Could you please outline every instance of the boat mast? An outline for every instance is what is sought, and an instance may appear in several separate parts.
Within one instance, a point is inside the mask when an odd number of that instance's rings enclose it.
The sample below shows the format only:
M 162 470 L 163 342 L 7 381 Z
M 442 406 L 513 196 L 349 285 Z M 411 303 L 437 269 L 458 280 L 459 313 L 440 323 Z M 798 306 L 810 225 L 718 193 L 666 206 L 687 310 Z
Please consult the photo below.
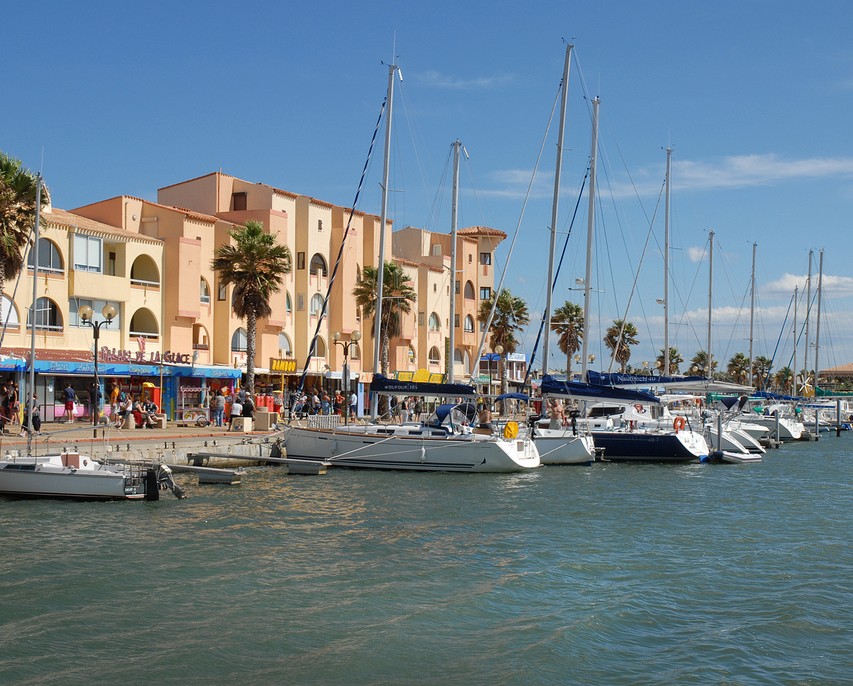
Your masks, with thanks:
M 455 364 L 455 331 L 457 254 L 458 204 L 458 194 L 460 150 L 463 146 L 457 138 L 452 145 L 454 153 L 453 168 L 451 219 L 450 300 L 449 359 L 446 366 L 449 384 L 455 382 L 454 368 Z
M 37 184 L 36 199 L 36 210 L 34 228 L 34 239 L 30 254 L 33 258 L 33 280 L 32 303 L 30 315 L 31 330 L 29 378 L 24 401 L 25 408 L 29 405 L 35 391 L 36 331 L 37 320 L 39 243 L 40 237 L 40 215 L 42 184 L 42 178 L 39 172 L 36 177 Z M 32 456 L 32 439 L 34 431 L 33 422 L 34 407 L 27 412 L 28 417 L 27 436 L 27 455 Z M 17 400 L 21 401 L 20 395 Z
M 597 96 L 592 99 L 593 117 L 591 151 L 590 155 L 588 220 L 586 264 L 584 287 L 584 326 L 582 350 L 582 381 L 588 382 L 588 352 L 590 316 L 592 255 L 594 235 L 594 214 L 595 202 L 596 168 L 599 109 L 600 98 Z
M 810 248 L 808 258 L 808 272 L 806 286 L 806 304 L 805 327 L 805 345 L 804 368 L 803 383 L 805 384 L 808 379 L 808 371 L 810 352 L 810 334 L 809 330 L 811 303 L 811 288 L 812 266 L 813 251 Z
M 798 285 L 795 285 L 794 302 L 793 329 L 793 384 L 792 395 L 797 395 L 797 384 L 796 380 L 797 376 L 797 349 L 798 345 L 797 336 L 798 295 Z
M 379 245 L 377 272 L 377 299 L 375 308 L 374 327 L 374 345 L 373 374 L 379 373 L 380 367 L 380 354 L 382 334 L 382 322 L 384 278 L 385 233 L 387 217 L 387 208 L 390 160 L 390 151 L 393 111 L 394 76 L 400 70 L 396 64 L 391 64 L 389 68 L 387 92 L 387 117 L 386 121 L 384 159 L 381 207 Z M 374 421 L 378 413 L 378 394 L 371 393 L 371 416 Z
M 670 375 L 669 320 L 669 257 L 670 249 L 669 245 L 670 241 L 670 201 L 671 179 L 671 158 L 672 150 L 669 145 L 666 149 L 667 158 L 666 163 L 665 225 L 664 250 L 664 294 L 663 298 L 664 312 L 664 365 L 661 371 L 662 375 Z
M 818 383 L 819 358 L 820 336 L 821 301 L 822 299 L 822 285 L 823 263 L 824 249 L 819 250 L 819 272 L 817 288 L 817 309 L 815 335 L 814 389 L 815 397 L 817 397 Z
M 708 301 L 708 319 L 707 342 L 706 358 L 707 364 L 707 378 L 711 381 L 713 367 L 711 349 L 712 319 L 712 303 L 713 281 L 713 249 L 715 232 L 712 228 L 709 232 L 709 278 Z
M 558 212 L 559 194 L 561 176 L 568 88 L 571 54 L 574 46 L 570 44 L 566 48 L 565 60 L 562 81 L 561 104 L 561 113 L 558 132 L 556 166 L 552 207 L 550 245 L 548 265 L 545 313 L 545 334 L 543 343 L 542 370 L 543 376 L 548 373 L 548 369 L 551 327 L 554 259 L 555 253 Z
M 751 385 L 753 380 L 753 345 L 755 294 L 755 266 L 756 248 L 757 244 L 754 242 L 752 246 L 751 288 L 751 301 L 750 318 L 749 341 L 749 357 L 748 378 Z

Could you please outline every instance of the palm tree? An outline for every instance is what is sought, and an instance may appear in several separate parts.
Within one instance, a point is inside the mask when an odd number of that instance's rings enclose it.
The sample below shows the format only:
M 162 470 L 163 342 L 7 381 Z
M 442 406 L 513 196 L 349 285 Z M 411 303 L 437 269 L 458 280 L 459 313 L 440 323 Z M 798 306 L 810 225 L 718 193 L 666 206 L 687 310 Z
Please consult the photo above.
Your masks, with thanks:
M 383 375 L 388 376 L 390 341 L 402 334 L 402 315 L 411 313 L 411 305 L 417 301 L 417 294 L 411 284 L 411 279 L 397 263 L 385 262 L 383 276 L 383 292 L 382 321 L 380 327 L 380 368 Z M 376 338 L 376 326 L 375 317 L 378 283 L 378 268 L 370 266 L 364 266 L 361 279 L 356 283 L 353 292 L 357 306 L 361 308 L 365 317 L 373 317 L 372 334 Z
M 770 371 L 772 367 L 772 360 L 764 356 L 759 356 L 753 359 L 753 378 L 752 383 L 760 390 L 764 390 L 768 377 Z
M 657 356 L 656 364 L 657 368 L 661 370 L 661 374 L 668 375 L 678 374 L 680 365 L 684 360 L 681 355 L 675 347 L 670 347 L 669 352 L 669 369 L 665 371 L 663 369 L 665 362 L 665 352 L 662 348 L 658 357 Z
M 234 286 L 232 297 L 232 310 L 236 316 L 246 321 L 247 343 L 247 355 L 246 388 L 249 395 L 254 395 L 254 365 L 256 350 L 256 337 L 257 319 L 269 317 L 272 313 L 270 297 L 281 289 L 283 277 L 291 272 L 292 262 L 290 250 L 287 246 L 276 243 L 275 236 L 265 232 L 262 222 L 248 221 L 244 227 L 234 229 L 228 232 L 234 242 L 216 248 L 212 262 L 212 269 L 217 272 L 221 284 Z
M 747 382 L 749 363 L 747 356 L 743 353 L 736 353 L 729 361 L 727 367 L 727 373 L 733 382 L 743 384 Z
M 625 373 L 627 364 L 630 358 L 631 352 L 631 346 L 636 346 L 639 342 L 637 328 L 631 323 L 620 319 L 615 321 L 608 329 L 604 339 L 605 344 L 611 351 L 611 355 L 620 365 L 622 373 Z
M 582 307 L 578 304 L 567 301 L 554 312 L 551 324 L 551 330 L 559 334 L 558 347 L 567 356 L 567 378 L 571 379 L 571 365 L 572 357 L 580 349 L 583 338 L 584 316 Z M 547 360 L 545 366 L 547 367 Z
M 689 373 L 699 375 L 708 375 L 708 354 L 703 350 L 699 350 L 691 360 Z M 716 370 L 718 365 L 717 360 L 712 358 L 711 363 L 711 369 L 710 378 L 713 378 L 715 370 Z
M 790 367 L 785 366 L 774 375 L 774 383 L 775 387 L 784 393 L 794 394 L 793 389 L 793 372 Z
M 37 192 L 39 177 L 23 167 L 20 162 L 0 151 L 0 293 L 6 280 L 15 277 L 23 266 L 25 248 L 35 221 Z M 46 187 L 42 183 L 41 206 L 49 204 L 49 195 Z
M 504 351 L 499 359 L 498 370 L 501 381 L 501 394 L 507 393 L 507 380 L 504 371 L 504 359 L 503 354 L 515 353 L 519 342 L 516 336 L 529 322 L 529 315 L 526 303 L 519 297 L 513 296 L 508 289 L 503 289 L 497 296 L 497 304 L 489 331 L 490 335 L 490 347 L 493 351 L 498 345 L 502 346 Z M 494 296 L 487 300 L 481 301 L 478 313 L 478 320 L 483 323 L 487 322 L 494 300 Z

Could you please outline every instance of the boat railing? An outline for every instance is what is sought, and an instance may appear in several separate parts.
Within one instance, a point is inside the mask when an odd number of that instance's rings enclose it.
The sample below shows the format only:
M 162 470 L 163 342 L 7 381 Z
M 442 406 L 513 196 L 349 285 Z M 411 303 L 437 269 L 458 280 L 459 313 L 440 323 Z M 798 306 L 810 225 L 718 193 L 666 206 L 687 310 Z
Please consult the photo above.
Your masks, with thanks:
M 307 424 L 308 428 L 331 429 L 335 428 L 342 423 L 341 415 L 333 414 L 331 415 L 309 415 L 307 418 Z

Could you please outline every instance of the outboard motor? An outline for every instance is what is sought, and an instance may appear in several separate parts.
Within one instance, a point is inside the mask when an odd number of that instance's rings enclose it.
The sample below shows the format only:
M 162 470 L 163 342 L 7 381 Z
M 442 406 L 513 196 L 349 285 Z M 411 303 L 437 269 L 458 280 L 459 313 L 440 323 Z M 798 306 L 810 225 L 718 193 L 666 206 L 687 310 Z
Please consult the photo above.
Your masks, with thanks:
M 187 497 L 185 491 L 175 483 L 172 474 L 172 470 L 165 464 L 161 464 L 156 468 L 157 478 L 157 484 L 160 490 L 171 490 L 177 499 L 182 499 Z

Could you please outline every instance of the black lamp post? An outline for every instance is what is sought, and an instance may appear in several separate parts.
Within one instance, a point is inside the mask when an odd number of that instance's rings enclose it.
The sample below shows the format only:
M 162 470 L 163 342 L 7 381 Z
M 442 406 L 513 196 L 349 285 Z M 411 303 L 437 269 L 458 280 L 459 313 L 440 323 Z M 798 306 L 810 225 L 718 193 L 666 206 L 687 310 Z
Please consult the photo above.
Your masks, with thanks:
M 80 307 L 78 313 L 84 324 L 93 327 L 94 353 L 94 391 L 91 400 L 91 407 L 93 427 L 93 438 L 97 438 L 97 431 L 99 416 L 100 404 L 99 400 L 100 390 L 98 371 L 98 345 L 100 328 L 104 325 L 109 325 L 112 320 L 116 316 L 117 312 L 116 308 L 110 304 L 106 304 L 101 311 L 106 321 L 95 322 L 93 319 L 93 309 L 87 305 Z
M 356 330 L 350 334 L 350 340 L 343 340 L 340 332 L 333 333 L 333 344 L 341 346 L 343 353 L 343 368 L 342 381 L 345 392 L 345 407 L 344 409 L 345 425 L 348 425 L 349 411 L 350 411 L 349 402 L 349 381 L 350 383 L 349 375 L 348 360 L 351 345 L 356 344 L 361 339 L 361 332 Z

